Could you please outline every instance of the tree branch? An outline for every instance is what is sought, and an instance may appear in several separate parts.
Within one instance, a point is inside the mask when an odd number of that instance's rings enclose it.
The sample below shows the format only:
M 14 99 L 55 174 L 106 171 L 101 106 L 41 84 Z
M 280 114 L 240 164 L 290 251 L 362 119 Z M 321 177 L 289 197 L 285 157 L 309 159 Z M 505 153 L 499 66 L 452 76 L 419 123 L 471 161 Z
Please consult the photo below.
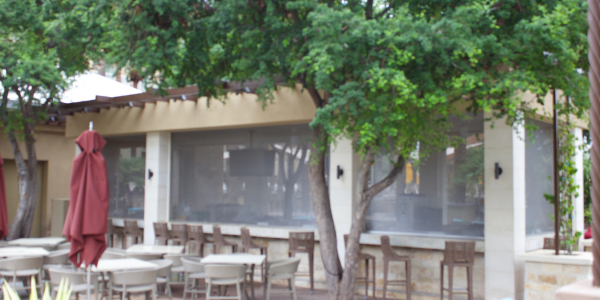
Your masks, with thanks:
M 366 196 L 365 198 L 370 199 L 389 186 L 394 182 L 403 169 L 405 164 L 405 160 L 403 156 L 399 154 L 397 159 L 396 164 L 393 169 L 389 172 L 387 176 L 380 181 L 368 188 L 365 192 Z

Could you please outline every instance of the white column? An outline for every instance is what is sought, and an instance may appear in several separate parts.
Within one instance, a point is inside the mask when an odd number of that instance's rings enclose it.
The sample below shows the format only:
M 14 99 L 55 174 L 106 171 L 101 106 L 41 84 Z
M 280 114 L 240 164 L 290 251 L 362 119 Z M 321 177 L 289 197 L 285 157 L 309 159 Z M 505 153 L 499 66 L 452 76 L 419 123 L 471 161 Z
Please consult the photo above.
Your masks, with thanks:
M 577 172 L 574 177 L 574 183 L 579 186 L 578 191 L 578 197 L 573 198 L 573 204 L 574 208 L 573 213 L 573 231 L 576 232 L 578 231 L 582 233 L 580 240 L 580 242 L 583 238 L 583 233 L 585 232 L 584 223 L 584 163 L 583 150 L 579 148 L 583 143 L 583 130 L 580 128 L 575 128 L 572 132 L 577 140 L 576 140 L 575 144 L 577 148 L 575 158 L 574 156 L 575 165 Z M 583 250 L 581 246 L 579 249 Z
M 348 234 L 350 230 L 355 203 L 356 203 L 354 190 L 357 171 L 360 165 L 360 157 L 352 150 L 352 141 L 348 139 L 343 139 L 331 145 L 330 158 L 329 187 L 333 218 L 336 229 L 338 250 L 342 264 L 344 265 L 345 247 L 343 238 L 344 234 Z M 338 180 L 337 175 L 337 169 L 338 165 L 343 170 L 343 174 Z
M 166 222 L 168 219 L 168 201 L 169 179 L 170 143 L 170 132 L 148 132 L 146 139 L 146 160 L 145 183 L 144 220 L 144 244 L 149 245 L 154 245 L 154 233 L 153 222 Z M 148 178 L 151 171 L 152 177 Z
M 509 298 L 520 300 L 524 298 L 524 263 L 517 259 L 517 255 L 523 253 L 525 248 L 525 130 L 521 127 L 516 131 L 510 126 L 505 124 L 505 120 L 494 120 L 494 128 L 490 128 L 490 122 L 485 122 L 484 134 L 485 142 L 485 168 L 485 299 L 498 299 Z M 499 164 L 503 171 L 497 180 L 494 175 L 495 163 Z

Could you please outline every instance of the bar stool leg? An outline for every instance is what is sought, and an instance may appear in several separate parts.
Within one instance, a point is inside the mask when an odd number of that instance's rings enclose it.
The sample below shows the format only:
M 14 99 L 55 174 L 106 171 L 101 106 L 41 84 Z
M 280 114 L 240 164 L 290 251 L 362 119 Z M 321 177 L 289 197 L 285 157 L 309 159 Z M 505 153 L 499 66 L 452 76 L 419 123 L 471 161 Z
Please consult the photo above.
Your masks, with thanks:
M 368 297 L 369 279 L 369 259 L 365 259 L 365 295 L 365 299 L 369 298 Z
M 467 266 L 467 274 L 468 296 L 468 300 L 473 300 L 473 271 L 472 266 Z
M 448 268 L 448 285 L 449 283 L 448 292 L 448 299 L 451 300 L 452 300 L 453 296 L 453 265 L 449 265 Z
M 440 282 L 441 280 L 440 289 L 440 300 L 443 300 L 444 292 L 444 273 L 444 267 L 443 263 L 440 263 Z
M 406 261 L 405 264 L 406 287 L 407 298 L 405 299 L 410 300 L 411 298 L 411 263 L 410 261 Z
M 386 299 L 386 294 L 388 279 L 388 267 L 389 261 L 388 261 L 384 259 L 384 271 L 383 292 L 383 299 Z
M 373 299 L 376 299 L 376 262 L 375 258 L 373 258 L 372 269 L 373 275 L 372 273 L 373 287 L 372 286 L 373 293 Z
M 310 284 L 311 288 L 310 293 L 313 294 L 314 290 L 314 253 L 308 253 L 309 263 L 309 268 Z

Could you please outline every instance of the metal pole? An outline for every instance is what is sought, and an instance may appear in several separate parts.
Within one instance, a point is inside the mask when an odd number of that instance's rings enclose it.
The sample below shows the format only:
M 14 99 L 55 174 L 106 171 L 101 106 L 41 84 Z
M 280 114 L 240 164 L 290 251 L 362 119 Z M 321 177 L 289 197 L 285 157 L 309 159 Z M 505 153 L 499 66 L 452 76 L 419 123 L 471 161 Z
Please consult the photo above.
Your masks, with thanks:
M 554 171 L 553 169 L 554 179 L 554 217 L 555 245 L 555 255 L 559 255 L 560 243 L 560 237 L 559 233 L 560 229 L 560 220 L 559 199 L 560 201 L 559 192 L 559 185 L 558 162 L 558 125 L 556 104 L 556 89 L 553 89 L 553 159 L 554 165 L 553 163 Z
M 593 286 L 600 286 L 600 183 L 600 102 L 599 104 L 600 96 L 600 11 L 599 0 L 588 0 L 588 21 L 589 25 L 588 36 L 589 45 L 588 58 L 590 65 L 588 76 L 590 83 L 589 97 L 591 103 L 590 118 L 591 122 L 590 135 L 592 139 L 592 148 L 590 152 L 592 160 L 591 180 L 592 182 L 591 190 L 592 202 L 592 235 L 594 239 L 592 247 L 593 262 L 592 266 L 593 282 Z
M 87 268 L 87 299 L 90 300 L 91 300 L 91 265 L 88 265 Z

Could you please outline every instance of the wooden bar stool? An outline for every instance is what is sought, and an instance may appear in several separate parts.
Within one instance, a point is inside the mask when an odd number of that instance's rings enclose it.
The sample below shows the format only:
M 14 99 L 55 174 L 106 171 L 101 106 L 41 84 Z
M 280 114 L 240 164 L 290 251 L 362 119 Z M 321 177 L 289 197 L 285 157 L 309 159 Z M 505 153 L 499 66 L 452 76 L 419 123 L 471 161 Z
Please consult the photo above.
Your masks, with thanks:
M 224 247 L 232 247 L 232 253 L 236 253 L 238 249 L 238 245 L 235 243 L 227 242 L 222 235 L 220 227 L 215 225 L 214 227 L 213 225 L 213 236 L 214 250 L 214 254 L 219 254 L 221 248 Z
M 267 259 L 267 246 L 260 245 L 256 244 L 253 242 L 248 228 L 241 228 L 242 250 L 241 252 L 246 253 L 248 253 L 250 249 L 258 249 L 260 252 L 260 254 L 265 255 L 265 261 L 261 266 L 261 281 L 265 280 L 264 279 L 264 272 L 265 266 Z
M 153 223 L 154 227 L 155 239 L 155 244 L 160 245 L 166 245 L 168 244 L 168 240 L 171 238 L 170 235 L 167 223 L 165 222 L 155 222 Z
M 123 230 L 120 228 L 115 227 L 111 218 L 109 218 L 107 222 L 107 239 L 106 239 L 108 247 L 113 248 L 114 246 L 114 238 L 116 237 L 120 237 L 122 241 L 122 249 L 125 246 L 123 234 Z
M 358 257 L 358 261 L 365 261 L 365 277 L 356 277 L 355 280 L 357 282 L 365 282 L 365 299 L 368 298 L 368 293 L 369 283 L 372 283 L 373 287 L 373 299 L 375 299 L 376 291 L 376 258 L 372 255 L 359 252 Z M 371 280 L 369 280 L 369 262 L 372 261 L 372 276 L 373 276 Z M 344 241 L 347 249 L 348 235 L 344 235 Z
M 444 260 L 440 261 L 441 271 L 441 299 L 443 299 L 445 289 L 448 293 L 448 299 L 452 300 L 454 293 L 467 294 L 468 300 L 473 300 L 473 270 L 475 247 L 475 242 L 453 242 L 445 241 Z M 466 291 L 455 291 L 453 288 L 453 271 L 454 267 L 466 267 L 467 277 L 467 287 Z M 448 288 L 444 288 L 444 266 L 448 266 Z
M 309 262 L 309 270 L 308 274 L 301 274 L 307 276 L 308 275 L 310 279 L 311 295 L 314 291 L 314 242 L 315 244 L 314 236 L 314 232 L 289 232 L 289 257 L 295 257 L 295 253 L 307 253 Z
M 127 238 L 131 238 L 132 244 L 133 245 L 134 244 L 143 243 L 143 230 L 138 227 L 138 223 L 137 220 L 124 220 L 125 225 L 124 228 L 124 235 L 125 237 L 123 241 L 123 245 L 125 245 L 125 240 L 126 242 Z
M 204 245 L 207 244 L 214 243 L 209 240 L 204 234 L 202 225 L 187 225 L 188 249 L 192 249 L 191 245 L 194 245 L 193 250 L 195 251 L 189 250 L 190 253 L 196 254 L 203 258 L 204 252 Z
M 388 236 L 381 236 L 381 247 L 383 254 L 384 271 L 383 294 L 383 299 L 386 299 L 387 286 L 389 285 L 406 286 L 406 299 L 409 300 L 411 299 L 411 260 L 409 256 L 403 256 L 396 254 L 393 250 L 391 246 L 390 241 Z M 388 280 L 388 271 L 390 262 L 405 262 L 405 280 Z
M 172 229 L 171 232 L 171 239 L 174 245 L 181 245 L 186 246 L 188 239 L 187 232 L 187 228 L 186 224 L 171 224 Z

